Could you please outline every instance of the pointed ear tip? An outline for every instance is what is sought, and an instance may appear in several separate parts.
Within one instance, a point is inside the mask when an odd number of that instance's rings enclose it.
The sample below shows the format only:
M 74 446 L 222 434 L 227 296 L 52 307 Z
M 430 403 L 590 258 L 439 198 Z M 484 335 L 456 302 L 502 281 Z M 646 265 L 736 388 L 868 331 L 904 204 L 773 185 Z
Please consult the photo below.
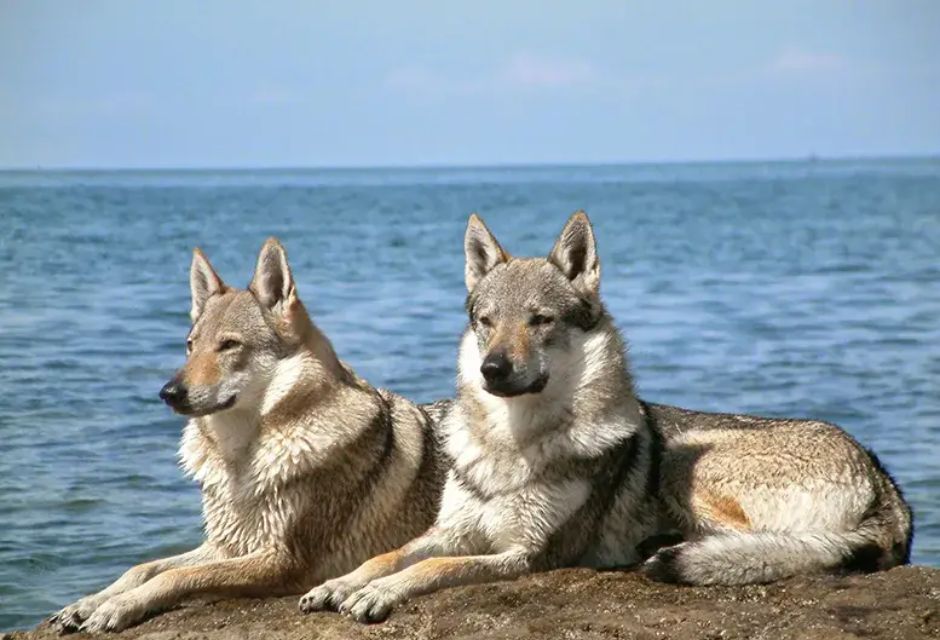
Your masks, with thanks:
M 192 259 L 191 264 L 192 268 L 205 268 L 207 265 L 211 270 L 212 268 L 210 261 L 202 249 L 197 246 L 192 250 Z
M 468 218 L 468 227 L 473 226 L 482 225 L 483 221 L 477 212 L 472 212 Z

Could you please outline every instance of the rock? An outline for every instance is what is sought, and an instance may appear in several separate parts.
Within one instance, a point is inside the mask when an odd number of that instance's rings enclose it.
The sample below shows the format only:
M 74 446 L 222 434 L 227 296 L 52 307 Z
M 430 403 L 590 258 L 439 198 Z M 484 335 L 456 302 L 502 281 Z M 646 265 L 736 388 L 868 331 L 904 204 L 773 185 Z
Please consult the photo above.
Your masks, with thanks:
M 485 638 L 618 639 L 730 640 L 752 638 L 818 640 L 838 640 L 871 637 L 893 639 L 940 638 L 940 569 L 909 566 L 869 575 L 800 577 L 774 584 L 739 587 L 682 587 L 653 583 L 634 573 L 569 569 L 533 575 L 513 582 L 450 589 L 416 599 L 397 609 L 385 623 L 365 627 L 333 613 L 299 614 L 296 597 L 193 603 L 162 614 L 120 634 L 120 639 L 175 640 L 270 639 L 274 640 L 359 639 L 453 639 L 480 640 Z M 59 637 L 45 624 L 32 631 L 11 633 L 13 640 L 35 640 Z M 69 640 L 84 638 L 85 634 L 74 634 Z

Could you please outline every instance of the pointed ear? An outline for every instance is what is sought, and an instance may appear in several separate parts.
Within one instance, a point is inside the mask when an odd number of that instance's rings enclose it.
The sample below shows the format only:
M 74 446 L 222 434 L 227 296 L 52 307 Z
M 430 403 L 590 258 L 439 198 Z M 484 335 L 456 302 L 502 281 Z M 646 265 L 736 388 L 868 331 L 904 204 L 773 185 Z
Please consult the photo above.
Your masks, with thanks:
M 260 251 L 254 275 L 248 289 L 253 292 L 263 306 L 272 309 L 279 304 L 296 297 L 295 285 L 288 262 L 286 251 L 279 241 L 272 236 L 265 243 Z
M 190 315 L 193 322 L 201 315 L 207 301 L 211 296 L 225 292 L 227 287 L 215 271 L 203 252 L 198 247 L 194 249 L 190 272 L 190 280 L 192 303 Z
M 477 283 L 492 269 L 499 264 L 507 262 L 511 257 L 500 245 L 478 214 L 472 213 L 469 219 L 465 237 L 465 254 L 466 258 L 465 271 L 465 280 L 468 291 L 473 291 Z
M 590 295 L 597 295 L 599 291 L 600 277 L 600 268 L 594 233 L 589 219 L 583 211 L 577 211 L 569 219 L 549 255 L 549 260 L 559 268 L 580 292 Z

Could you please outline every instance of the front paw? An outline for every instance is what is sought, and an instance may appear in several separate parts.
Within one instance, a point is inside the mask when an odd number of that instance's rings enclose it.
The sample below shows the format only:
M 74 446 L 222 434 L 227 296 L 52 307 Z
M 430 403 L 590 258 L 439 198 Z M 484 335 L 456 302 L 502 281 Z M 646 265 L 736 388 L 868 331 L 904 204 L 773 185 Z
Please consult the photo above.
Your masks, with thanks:
M 122 596 L 115 596 L 97 608 L 80 627 L 81 631 L 92 633 L 110 631 L 120 631 L 142 620 L 147 610 L 133 599 Z
M 339 611 L 362 623 L 371 623 L 380 622 L 386 619 L 393 608 L 404 599 L 401 593 L 395 588 L 381 579 L 372 582 L 345 599 L 339 607 Z
M 299 600 L 299 609 L 305 613 L 328 610 L 336 610 L 348 597 L 362 586 L 347 577 L 343 577 L 330 580 L 312 589 Z
M 61 632 L 68 632 L 78 630 L 83 622 L 108 598 L 94 594 L 85 597 L 66 607 L 50 618 L 49 622 Z

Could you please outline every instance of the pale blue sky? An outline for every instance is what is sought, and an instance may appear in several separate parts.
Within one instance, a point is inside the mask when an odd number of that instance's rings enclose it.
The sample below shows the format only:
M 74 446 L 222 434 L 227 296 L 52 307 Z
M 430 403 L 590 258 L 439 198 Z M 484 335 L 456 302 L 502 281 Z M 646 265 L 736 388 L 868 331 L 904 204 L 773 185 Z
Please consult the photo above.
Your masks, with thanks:
M 940 2 L 868 1 L 514 2 L 209 2 L 62 2 L 0 0 L 0 167 L 200 167 L 333 166 L 611 162 L 823 156 L 940 154 Z

